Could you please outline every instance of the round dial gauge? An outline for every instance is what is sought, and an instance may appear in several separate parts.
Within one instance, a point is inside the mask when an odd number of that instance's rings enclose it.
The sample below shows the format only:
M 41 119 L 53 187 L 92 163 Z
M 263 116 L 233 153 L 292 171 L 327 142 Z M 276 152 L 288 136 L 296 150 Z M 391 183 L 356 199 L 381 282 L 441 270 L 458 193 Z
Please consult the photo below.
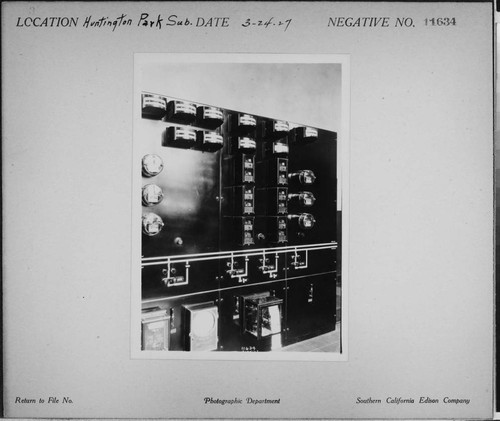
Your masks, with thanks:
M 159 233 L 162 229 L 164 225 L 163 221 L 162 221 L 161 217 L 153 213 L 147 213 L 142 216 L 142 220 L 143 230 L 144 233 L 149 236 L 153 236 Z
M 160 156 L 153 154 L 147 154 L 142 159 L 142 170 L 144 175 L 151 177 L 158 175 L 163 169 L 163 162 Z
M 191 331 L 193 335 L 200 337 L 204 337 L 209 335 L 212 331 L 216 324 L 216 318 L 212 312 L 205 311 L 195 314 L 192 321 L 192 327 Z
M 158 186 L 154 184 L 148 184 L 143 187 L 142 192 L 142 201 L 145 206 L 153 206 L 161 202 L 164 196 L 162 189 Z

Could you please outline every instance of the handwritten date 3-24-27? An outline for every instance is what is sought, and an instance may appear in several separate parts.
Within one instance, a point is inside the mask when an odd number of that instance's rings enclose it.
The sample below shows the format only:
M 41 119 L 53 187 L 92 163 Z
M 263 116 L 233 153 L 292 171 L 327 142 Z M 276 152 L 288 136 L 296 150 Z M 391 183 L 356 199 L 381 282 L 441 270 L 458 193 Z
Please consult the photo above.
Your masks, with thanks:
M 279 20 L 272 17 L 266 20 L 256 20 L 258 19 L 253 20 L 249 18 L 241 25 L 246 28 L 249 27 L 261 27 L 265 28 L 274 27 L 282 27 L 286 31 L 291 23 L 293 19 Z

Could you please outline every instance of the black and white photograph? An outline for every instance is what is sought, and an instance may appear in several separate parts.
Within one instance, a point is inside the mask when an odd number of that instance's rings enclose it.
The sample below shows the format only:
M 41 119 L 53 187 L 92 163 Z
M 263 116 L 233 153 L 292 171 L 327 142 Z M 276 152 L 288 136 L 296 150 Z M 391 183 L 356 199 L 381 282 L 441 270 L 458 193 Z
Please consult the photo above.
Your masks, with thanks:
M 340 143 L 346 151 L 349 139 L 341 134 L 342 122 L 348 121 L 348 58 L 339 56 L 213 55 L 138 55 L 136 59 L 137 82 L 149 89 L 139 91 L 140 119 L 135 119 L 134 143 L 136 159 L 141 162 L 141 278 L 135 281 L 141 284 L 141 351 L 218 351 L 230 356 L 230 351 L 288 353 L 285 357 L 305 358 L 300 353 L 326 353 L 318 358 L 339 357 L 342 352 L 342 328 L 347 324 L 342 318 L 342 258 L 342 180 L 348 180 L 345 170 L 341 178 Z M 180 353 L 145 353 L 156 358 Z M 188 97 L 177 98 L 183 87 Z
M 2 66 L 2 415 L 8 419 L 361 419 L 499 419 L 496 331 L 498 228 L 498 117 L 494 95 L 497 83 L 498 13 L 492 0 L 427 2 L 367 1 L 105 1 L 1 2 Z

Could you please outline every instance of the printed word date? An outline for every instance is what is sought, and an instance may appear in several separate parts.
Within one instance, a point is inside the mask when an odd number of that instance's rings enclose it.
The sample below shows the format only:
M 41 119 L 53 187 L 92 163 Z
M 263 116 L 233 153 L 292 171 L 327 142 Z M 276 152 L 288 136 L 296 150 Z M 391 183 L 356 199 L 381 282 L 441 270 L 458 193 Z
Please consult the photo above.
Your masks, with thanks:
M 259 27 L 267 28 L 272 27 L 281 27 L 286 31 L 290 25 L 293 19 L 278 20 L 273 17 L 266 20 L 253 20 L 247 17 L 246 21 L 240 25 L 245 28 L 254 26 Z
M 424 19 L 425 26 L 456 26 L 456 18 L 453 18 L 443 17 L 441 18 L 428 18 Z

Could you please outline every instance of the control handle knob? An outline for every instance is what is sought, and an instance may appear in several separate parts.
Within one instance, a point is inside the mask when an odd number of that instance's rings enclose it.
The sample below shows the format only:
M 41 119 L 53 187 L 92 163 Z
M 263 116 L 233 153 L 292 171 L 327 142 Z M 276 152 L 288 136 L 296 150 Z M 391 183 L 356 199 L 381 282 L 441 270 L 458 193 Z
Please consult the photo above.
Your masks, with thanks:
M 299 171 L 294 173 L 290 173 L 289 175 L 289 179 L 292 179 L 297 180 L 303 185 L 311 185 L 315 183 L 316 177 L 313 171 L 311 170 L 301 170 Z
M 309 207 L 313 206 L 316 200 L 315 196 L 310 192 L 304 191 L 305 192 L 301 192 L 288 195 L 288 199 L 291 200 L 298 200 L 301 205 L 305 207 Z
M 302 213 L 300 214 L 294 214 L 288 215 L 288 219 L 291 220 L 295 220 L 300 228 L 304 230 L 312 229 L 316 221 L 313 215 L 309 213 Z

